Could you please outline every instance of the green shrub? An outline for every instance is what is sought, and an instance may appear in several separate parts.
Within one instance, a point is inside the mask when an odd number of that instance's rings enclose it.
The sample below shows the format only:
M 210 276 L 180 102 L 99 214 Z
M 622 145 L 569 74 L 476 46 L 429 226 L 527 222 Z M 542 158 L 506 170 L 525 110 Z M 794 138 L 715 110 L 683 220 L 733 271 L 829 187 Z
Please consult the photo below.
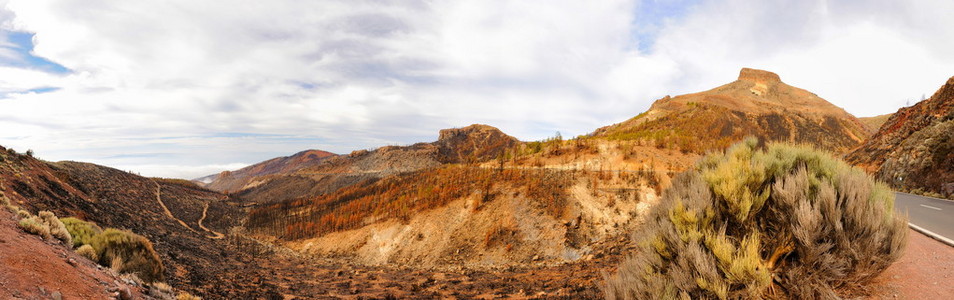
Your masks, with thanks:
M 724 154 L 711 154 L 700 161 L 695 169 L 677 176 L 641 230 L 634 235 L 639 247 L 634 256 L 622 262 L 616 273 L 607 278 L 604 289 L 609 299 L 736 298 L 761 298 L 838 299 L 835 288 L 859 286 L 877 275 L 900 256 L 906 241 L 906 218 L 893 212 L 894 194 L 882 183 L 873 181 L 869 175 L 826 154 L 807 147 L 771 144 L 761 150 L 753 138 L 729 148 Z
M 146 282 L 154 282 L 163 280 L 163 265 L 151 242 L 146 238 L 131 232 L 109 228 L 99 234 L 94 236 L 90 243 L 96 251 L 100 265 L 115 266 L 119 273 L 134 273 Z
M 90 260 L 95 262 L 98 261 L 98 257 L 94 248 L 87 244 L 86 244 L 79 246 L 76 250 L 77 254 L 78 254 Z
M 103 230 L 98 226 L 96 224 L 71 217 L 60 219 L 71 236 L 73 241 L 73 247 L 79 247 L 83 245 L 88 245 L 94 236 L 103 232 Z
M 21 219 L 18 223 L 19 227 L 25 231 L 29 233 L 41 236 L 43 239 L 47 239 L 51 238 L 50 228 L 38 217 L 34 216 L 29 216 L 31 217 Z
M 40 211 L 38 216 L 47 226 L 50 230 L 51 235 L 61 241 L 66 245 L 70 247 L 73 247 L 72 237 L 68 231 L 63 223 L 52 212 L 46 211 Z

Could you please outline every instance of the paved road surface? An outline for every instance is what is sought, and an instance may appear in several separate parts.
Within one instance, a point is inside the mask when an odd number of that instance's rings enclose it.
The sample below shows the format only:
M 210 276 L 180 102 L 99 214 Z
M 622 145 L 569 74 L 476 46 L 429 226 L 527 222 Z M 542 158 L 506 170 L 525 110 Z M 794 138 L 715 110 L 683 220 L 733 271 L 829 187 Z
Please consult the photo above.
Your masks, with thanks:
M 899 192 L 896 196 L 895 208 L 900 211 L 904 212 L 908 212 L 910 223 L 931 231 L 954 241 L 954 201 L 931 198 Z

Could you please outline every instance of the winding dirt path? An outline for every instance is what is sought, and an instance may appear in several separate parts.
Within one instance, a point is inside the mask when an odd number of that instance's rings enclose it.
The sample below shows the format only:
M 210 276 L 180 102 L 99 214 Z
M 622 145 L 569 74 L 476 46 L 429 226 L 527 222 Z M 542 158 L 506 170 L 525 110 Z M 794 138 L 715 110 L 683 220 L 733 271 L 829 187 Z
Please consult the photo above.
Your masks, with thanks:
M 208 228 L 203 225 L 203 222 L 207 216 L 207 211 L 209 207 L 209 203 L 207 202 L 206 202 L 202 213 L 202 217 L 198 220 L 198 226 L 202 229 L 214 235 L 210 236 L 206 236 L 209 238 L 214 239 L 221 239 L 225 237 L 225 235 L 221 233 L 215 231 Z
M 163 209 L 167 216 L 175 220 L 184 227 L 196 233 L 200 233 L 189 226 L 182 220 L 174 216 L 164 203 L 161 198 L 161 186 L 157 181 L 153 181 L 156 185 L 156 197 L 157 201 Z

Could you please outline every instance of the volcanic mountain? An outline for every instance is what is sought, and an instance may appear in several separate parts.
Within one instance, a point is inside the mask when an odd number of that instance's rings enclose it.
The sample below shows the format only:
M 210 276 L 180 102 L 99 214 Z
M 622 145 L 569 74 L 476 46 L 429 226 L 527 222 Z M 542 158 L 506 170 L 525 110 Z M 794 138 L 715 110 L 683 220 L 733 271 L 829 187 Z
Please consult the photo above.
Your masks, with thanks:
M 820 148 L 840 153 L 850 150 L 860 144 L 870 133 L 859 120 L 842 109 L 808 91 L 785 84 L 777 74 L 762 70 L 743 68 L 737 80 L 707 91 L 673 97 L 667 96 L 654 102 L 649 110 L 627 121 L 598 129 L 593 136 L 625 140 L 649 140 L 659 147 L 679 149 L 684 152 L 703 153 L 709 150 L 722 149 L 747 136 L 754 136 L 767 141 L 780 141 L 813 144 Z
M 307 167 L 317 165 L 330 158 L 337 156 L 336 154 L 320 150 L 305 150 L 290 156 L 280 157 L 271 159 L 234 171 L 224 171 L 219 174 L 207 176 L 193 180 L 199 183 L 210 189 L 218 191 L 233 191 L 238 190 L 245 186 L 255 177 L 279 173 L 289 173 Z
M 919 189 L 947 195 L 954 195 L 954 143 L 954 77 L 952 77 L 931 97 L 912 106 L 902 108 L 892 115 L 868 141 L 845 157 L 849 162 L 861 166 L 881 179 L 898 187 L 909 189 Z

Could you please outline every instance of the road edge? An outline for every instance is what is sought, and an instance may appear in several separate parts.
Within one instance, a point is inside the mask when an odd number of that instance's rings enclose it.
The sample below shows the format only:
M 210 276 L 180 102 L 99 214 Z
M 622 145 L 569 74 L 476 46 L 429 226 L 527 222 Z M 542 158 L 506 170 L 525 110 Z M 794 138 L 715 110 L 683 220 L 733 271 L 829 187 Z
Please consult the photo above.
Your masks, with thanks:
M 951 202 L 954 202 L 954 200 L 950 199 L 940 198 L 915 194 L 904 192 L 895 191 L 895 193 L 902 194 L 926 198 L 945 201 Z
M 947 245 L 954 247 L 954 241 L 931 231 L 921 227 L 909 222 L 908 225 L 914 230 L 926 235 Z

